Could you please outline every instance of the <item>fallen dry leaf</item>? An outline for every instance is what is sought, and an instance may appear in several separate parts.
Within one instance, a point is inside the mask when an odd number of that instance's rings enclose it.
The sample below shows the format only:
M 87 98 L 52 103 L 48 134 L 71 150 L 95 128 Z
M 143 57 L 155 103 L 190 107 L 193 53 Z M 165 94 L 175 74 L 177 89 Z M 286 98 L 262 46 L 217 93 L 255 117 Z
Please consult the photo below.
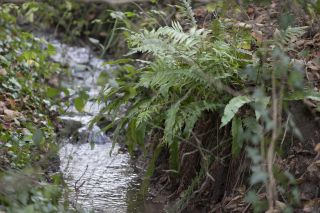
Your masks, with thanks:
M 7 71 L 3 68 L 1 68 L 0 71 L 0 75 L 2 76 L 6 76 L 7 75 Z
M 264 40 L 263 35 L 264 34 L 260 31 L 253 31 L 251 34 L 253 38 L 255 38 L 258 42 L 262 42 Z
M 304 206 L 303 211 L 306 212 L 316 212 L 317 208 L 318 210 L 320 206 L 320 198 L 312 200 L 311 200 L 304 203 Z
M 315 153 L 316 151 L 319 155 L 320 153 L 320 143 L 318 143 L 315 147 L 314 151 L 315 149 Z
M 5 119 L 8 120 L 13 120 L 13 119 L 18 117 L 22 114 L 20 112 L 8 109 L 4 109 L 3 112 L 5 116 Z

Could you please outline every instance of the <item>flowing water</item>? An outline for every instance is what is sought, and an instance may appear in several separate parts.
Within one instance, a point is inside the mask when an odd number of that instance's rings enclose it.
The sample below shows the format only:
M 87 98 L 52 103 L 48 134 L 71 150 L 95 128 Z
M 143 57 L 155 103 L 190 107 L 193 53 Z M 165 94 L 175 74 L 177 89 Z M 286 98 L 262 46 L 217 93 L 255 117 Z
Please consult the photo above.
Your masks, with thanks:
M 146 202 L 139 199 L 137 194 L 139 188 L 140 178 L 127 153 L 122 153 L 118 152 L 119 146 L 115 145 L 114 150 L 111 155 L 112 143 L 109 136 L 101 132 L 99 127 L 94 125 L 91 131 L 88 127 L 89 121 L 98 113 L 101 106 L 96 103 L 94 99 L 98 94 L 100 89 L 96 83 L 97 79 L 101 72 L 110 73 L 111 66 L 103 66 L 103 61 L 95 56 L 88 48 L 74 47 L 62 44 L 57 40 L 45 38 L 56 47 L 57 54 L 51 58 L 57 62 L 66 65 L 71 71 L 71 78 L 62 82 L 63 86 L 69 89 L 71 95 L 76 94 L 76 91 L 86 89 L 91 98 L 85 107 L 84 111 L 80 113 L 71 106 L 67 109 L 67 113 L 60 117 L 64 124 L 64 128 L 62 132 L 69 137 L 61 138 L 62 146 L 59 153 L 61 163 L 60 167 L 64 177 L 65 181 L 69 188 L 69 201 L 73 207 L 79 210 L 87 212 L 91 211 L 98 212 L 114 213 L 137 212 L 160 212 L 159 208 L 151 205 L 151 208 L 146 209 Z

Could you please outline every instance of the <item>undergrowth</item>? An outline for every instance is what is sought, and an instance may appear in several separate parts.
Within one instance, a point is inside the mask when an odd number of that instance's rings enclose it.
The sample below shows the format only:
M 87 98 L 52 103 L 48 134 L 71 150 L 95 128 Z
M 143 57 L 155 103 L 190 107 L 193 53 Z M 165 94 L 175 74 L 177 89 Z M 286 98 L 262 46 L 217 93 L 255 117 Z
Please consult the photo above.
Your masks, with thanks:
M 145 151 L 147 136 L 155 129 L 163 131 L 160 146 L 168 147 L 170 154 L 170 170 L 179 176 L 183 171 L 179 171 L 179 148 L 181 143 L 188 143 L 196 124 L 203 113 L 208 111 L 217 112 L 221 118 L 221 128 L 227 125 L 231 127 L 230 137 L 232 142 L 232 156 L 235 157 L 245 150 L 252 163 L 251 170 L 250 185 L 253 190 L 248 195 L 248 203 L 254 203 L 255 211 L 275 210 L 278 198 L 277 183 L 275 178 L 273 164 L 276 154 L 275 149 L 286 127 L 300 138 L 299 130 L 295 126 L 288 107 L 289 101 L 308 99 L 319 102 L 319 94 L 306 85 L 302 74 L 304 69 L 294 60 L 289 57 L 287 53 L 294 50 L 296 40 L 304 34 L 306 28 L 285 26 L 275 32 L 273 38 L 262 42 L 259 48 L 255 53 L 242 48 L 248 40 L 244 36 L 228 40 L 224 38 L 233 38 L 232 31 L 221 19 L 214 20 L 211 27 L 199 30 L 189 2 L 182 0 L 180 7 L 188 17 L 189 23 L 182 26 L 178 21 L 172 21 L 171 25 L 149 30 L 145 28 L 137 32 L 127 29 L 128 36 L 127 40 L 130 51 L 127 55 L 127 59 L 121 59 L 110 63 L 120 65 L 114 74 L 115 78 L 109 80 L 101 93 L 100 101 L 106 104 L 97 119 L 106 116 L 112 116 L 115 122 L 105 127 L 104 131 L 115 126 L 115 139 L 125 131 L 127 144 L 130 153 L 139 148 Z M 300 204 L 296 188 L 286 194 L 290 201 L 287 207 L 289 212 L 291 207 Z M 259 186 L 264 186 L 267 193 L 267 205 L 254 196 L 253 191 Z M 285 171 L 280 171 L 291 185 L 295 185 L 294 177 Z M 149 166 L 147 178 L 148 181 L 155 166 L 153 159 Z M 143 53 L 143 60 L 131 60 L 130 56 Z M 124 105 L 128 109 L 122 114 Z M 284 123 L 284 118 L 288 118 L 288 122 Z
M 61 194 L 61 183 L 60 176 L 54 173 L 58 164 L 54 165 L 54 161 L 57 156 L 58 147 L 56 141 L 55 129 L 51 114 L 57 113 L 48 109 L 57 103 L 55 99 L 58 93 L 56 88 L 49 86 L 49 82 L 52 76 L 57 74 L 63 70 L 58 65 L 53 63 L 48 60 L 49 56 L 55 53 L 53 46 L 29 33 L 22 31 L 17 25 L 16 20 L 17 14 L 20 14 L 21 8 L 13 4 L 1 4 L 0 11 L 0 123 L 0 211 L 9 212 L 58 212 L 58 201 Z

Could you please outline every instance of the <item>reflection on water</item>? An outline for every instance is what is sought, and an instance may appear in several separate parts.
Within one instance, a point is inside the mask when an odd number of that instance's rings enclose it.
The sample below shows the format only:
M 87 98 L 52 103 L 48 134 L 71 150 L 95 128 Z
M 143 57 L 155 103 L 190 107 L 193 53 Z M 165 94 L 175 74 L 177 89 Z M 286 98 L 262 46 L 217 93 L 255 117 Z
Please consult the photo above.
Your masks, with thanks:
M 60 151 L 61 165 L 61 170 L 64 174 L 66 183 L 71 190 L 70 197 L 70 201 L 75 204 L 86 210 L 93 210 L 96 212 L 116 213 L 133 212 L 142 212 L 142 207 L 138 205 L 137 193 L 139 187 L 139 183 L 137 174 L 130 163 L 130 159 L 128 154 L 118 154 L 114 153 L 110 157 L 109 152 L 112 146 L 112 143 L 98 144 L 92 149 L 90 144 L 82 144 L 80 145 L 68 143 L 62 147 Z M 114 150 L 117 150 L 117 145 Z

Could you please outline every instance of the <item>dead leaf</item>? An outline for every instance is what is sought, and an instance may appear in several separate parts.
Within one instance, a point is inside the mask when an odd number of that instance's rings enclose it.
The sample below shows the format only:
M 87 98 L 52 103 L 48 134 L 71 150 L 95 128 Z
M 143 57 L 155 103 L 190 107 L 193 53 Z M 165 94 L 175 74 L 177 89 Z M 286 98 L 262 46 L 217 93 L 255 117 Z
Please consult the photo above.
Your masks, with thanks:
M 21 114 L 21 113 L 17 111 L 6 109 L 3 110 L 5 117 L 5 119 L 8 120 L 12 120 L 22 115 Z
M 267 14 L 263 14 L 259 16 L 255 19 L 255 22 L 258 24 L 263 24 L 267 22 L 268 20 L 268 15 Z
M 258 42 L 262 42 L 264 40 L 263 35 L 264 34 L 260 31 L 254 31 L 251 33 L 252 37 L 254 37 Z
M 315 150 L 319 155 L 320 153 L 320 143 L 318 143 L 315 147 L 314 151 Z
M 317 210 L 320 206 L 320 198 L 316 198 L 318 199 L 311 200 L 304 203 L 304 206 L 303 211 L 306 212 L 315 212 L 315 210 Z
M 7 75 L 7 71 L 3 68 L 1 68 L 0 71 L 0 75 L 2 76 L 6 76 Z
M 59 87 L 59 80 L 57 76 L 53 76 L 49 81 L 49 85 L 51 85 L 56 88 Z
M 279 201 L 276 201 L 276 206 L 277 210 L 280 210 L 280 212 L 283 212 L 287 207 L 288 206 L 284 203 Z
M 246 23 L 242 22 L 237 22 L 239 23 L 235 23 L 234 26 L 235 27 L 237 27 L 247 29 L 252 29 L 253 27 L 253 25 L 251 24 Z
M 15 108 L 16 104 L 16 101 L 13 99 L 7 98 L 6 101 L 6 105 L 11 107 L 8 108 Z
M 249 19 L 253 19 L 255 15 L 256 10 L 255 9 L 253 6 L 249 6 L 247 10 L 247 15 L 251 18 Z
M 5 102 L 1 101 L 0 102 L 0 109 L 4 109 L 6 105 L 5 106 Z

